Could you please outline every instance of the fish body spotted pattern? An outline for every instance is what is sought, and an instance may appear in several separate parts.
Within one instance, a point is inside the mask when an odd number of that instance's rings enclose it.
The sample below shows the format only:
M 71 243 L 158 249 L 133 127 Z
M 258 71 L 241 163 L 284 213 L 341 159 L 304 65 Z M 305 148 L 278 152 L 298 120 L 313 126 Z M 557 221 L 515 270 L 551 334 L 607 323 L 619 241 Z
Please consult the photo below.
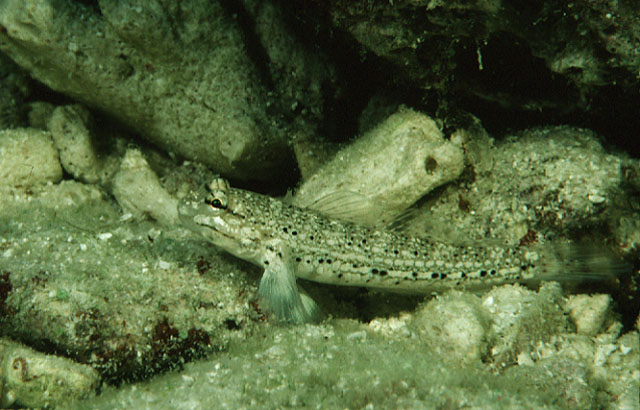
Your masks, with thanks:
M 244 190 L 233 188 L 223 178 L 216 178 L 202 191 L 192 193 L 180 201 L 178 211 L 181 219 L 186 226 L 219 247 L 238 257 L 265 268 L 259 292 L 268 307 L 280 320 L 297 323 L 312 319 L 315 314 L 315 304 L 306 294 L 297 292 L 296 277 L 313 281 L 337 285 L 360 286 L 403 292 L 426 293 L 454 288 L 473 289 L 533 279 L 540 254 L 525 248 L 492 246 L 454 245 L 418 238 L 401 236 L 389 231 L 377 230 L 326 217 L 312 210 L 302 209 L 271 197 Z

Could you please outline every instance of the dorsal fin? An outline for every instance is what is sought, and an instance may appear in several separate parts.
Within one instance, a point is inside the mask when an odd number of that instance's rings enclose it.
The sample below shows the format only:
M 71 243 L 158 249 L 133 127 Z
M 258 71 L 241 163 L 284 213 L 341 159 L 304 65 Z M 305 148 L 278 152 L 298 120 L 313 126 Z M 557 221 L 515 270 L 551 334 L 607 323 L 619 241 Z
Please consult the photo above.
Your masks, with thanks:
M 340 191 L 335 191 L 307 202 L 294 198 L 294 202 L 297 206 L 318 212 L 328 217 L 371 227 L 378 226 L 384 219 L 385 211 L 383 207 L 376 204 L 374 200 L 355 192 L 342 190 Z

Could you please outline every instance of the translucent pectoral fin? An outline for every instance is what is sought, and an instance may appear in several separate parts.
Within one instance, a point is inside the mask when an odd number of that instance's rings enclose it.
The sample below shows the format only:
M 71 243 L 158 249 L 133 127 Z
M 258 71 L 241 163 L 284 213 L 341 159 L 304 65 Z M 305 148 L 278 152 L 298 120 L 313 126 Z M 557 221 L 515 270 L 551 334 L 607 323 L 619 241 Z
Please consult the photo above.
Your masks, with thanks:
M 317 320 L 320 316 L 320 312 L 318 307 L 311 297 L 307 295 L 303 290 L 301 293 L 296 283 L 295 273 L 286 259 L 281 256 L 283 252 L 274 252 L 271 258 L 267 257 L 268 265 L 265 266 L 265 270 L 260 283 L 259 290 L 259 294 L 261 301 L 261 305 L 280 322 L 295 324 L 305 323 Z

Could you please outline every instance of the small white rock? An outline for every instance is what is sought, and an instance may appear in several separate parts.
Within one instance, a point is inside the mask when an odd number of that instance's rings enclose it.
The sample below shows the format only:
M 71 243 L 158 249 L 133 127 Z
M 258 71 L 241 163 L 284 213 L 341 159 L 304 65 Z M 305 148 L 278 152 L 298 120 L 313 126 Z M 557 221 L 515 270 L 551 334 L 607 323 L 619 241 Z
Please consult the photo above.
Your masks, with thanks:
M 577 333 L 592 336 L 596 335 L 601 332 L 608 312 L 611 301 L 611 297 L 608 295 L 575 295 L 570 298 L 567 306 L 570 312 L 571 318 L 575 324 L 577 329 Z
M 595 204 L 600 204 L 604 202 L 605 201 L 605 197 L 602 196 L 597 194 L 588 194 L 587 197 L 589 201 Z

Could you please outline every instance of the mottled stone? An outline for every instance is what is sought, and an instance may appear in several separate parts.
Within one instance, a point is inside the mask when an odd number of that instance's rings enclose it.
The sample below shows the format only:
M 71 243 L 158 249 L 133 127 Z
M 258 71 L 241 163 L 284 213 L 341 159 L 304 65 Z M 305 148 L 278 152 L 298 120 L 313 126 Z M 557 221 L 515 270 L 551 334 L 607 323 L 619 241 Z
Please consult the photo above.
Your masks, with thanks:
M 402 108 L 351 144 L 340 150 L 315 173 L 301 185 L 295 195 L 293 202 L 298 206 L 316 208 L 331 216 L 330 206 L 319 205 L 319 201 L 323 202 L 337 192 L 350 193 L 361 198 L 353 209 L 349 209 L 352 199 L 347 197 L 334 206 L 336 217 L 349 213 L 349 219 L 364 224 L 380 224 L 384 219 L 388 222 L 428 192 L 457 178 L 464 168 L 464 158 L 461 148 L 444 139 L 433 118 L 407 108 Z
M 99 12 L 78 2 L 43 0 L 28 2 L 8 0 L 0 4 L 0 48 L 34 77 L 53 89 L 103 111 L 125 123 L 142 136 L 168 151 L 209 164 L 220 172 L 246 179 L 267 179 L 283 165 L 281 158 L 289 152 L 285 126 L 265 112 L 265 108 L 277 102 L 277 95 L 270 95 L 245 47 L 242 30 L 237 21 L 221 3 L 197 0 L 178 3 L 170 2 L 100 1 Z
M 569 298 L 567 306 L 570 312 L 572 321 L 575 323 L 578 333 L 590 336 L 594 336 L 602 330 L 605 319 L 607 319 L 611 302 L 611 295 L 601 294 L 599 295 L 575 295 Z
M 10 129 L 0 130 L 0 185 L 7 186 L 30 186 L 60 181 L 62 177 L 62 170 L 58 157 L 58 153 L 54 146 L 51 136 L 48 132 L 27 128 L 21 129 Z
M 41 353 L 21 344 L 2 337 L 0 345 L 0 405 L 4 407 L 16 404 L 30 408 L 55 407 L 69 401 L 80 399 L 95 395 L 96 391 L 100 386 L 100 379 L 98 373 L 89 366 L 76 363 L 66 358 Z
M 145 377 L 226 346 L 231 338 L 243 336 L 256 322 L 258 315 L 249 302 L 256 292 L 249 276 L 232 261 L 220 255 L 206 243 L 195 241 L 183 231 L 124 213 L 110 196 L 95 186 L 72 181 L 64 181 L 59 184 L 35 187 L 28 192 L 15 189 L 12 195 L 0 195 L 0 227 L 0 334 L 32 346 L 46 345 L 98 370 L 102 377 L 112 381 Z
M 490 319 L 481 307 L 479 298 L 471 294 L 459 292 L 451 292 L 433 299 L 416 312 L 413 326 L 425 348 L 437 353 L 448 360 L 469 363 L 480 361 L 487 352 L 488 346 L 488 332 L 490 324 Z
M 130 149 L 126 153 L 114 178 L 112 185 L 113 193 L 123 209 L 137 216 L 147 214 L 162 223 L 171 226 L 178 222 L 177 206 L 178 200 L 170 196 L 162 186 L 157 176 L 150 167 L 140 151 L 135 149 Z
M 66 172 L 78 180 L 88 183 L 99 183 L 103 184 L 110 180 L 118 167 L 119 159 L 114 156 L 109 156 L 104 153 L 100 153 L 90 129 L 90 114 L 87 109 L 79 105 L 61 106 L 54 109 L 47 123 L 60 157 L 60 161 Z

